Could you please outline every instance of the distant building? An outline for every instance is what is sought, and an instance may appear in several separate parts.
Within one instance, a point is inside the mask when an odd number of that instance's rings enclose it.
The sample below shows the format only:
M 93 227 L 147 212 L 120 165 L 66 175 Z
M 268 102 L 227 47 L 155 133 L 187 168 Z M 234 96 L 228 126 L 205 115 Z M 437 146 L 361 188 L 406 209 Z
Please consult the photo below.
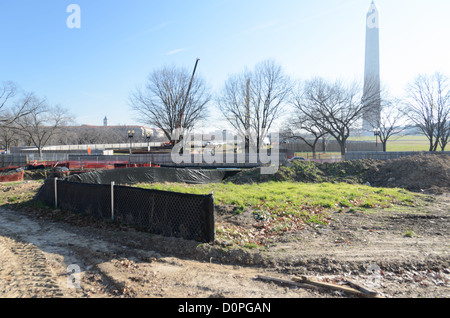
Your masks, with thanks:
M 102 138 L 112 143 L 117 142 L 127 142 L 128 138 L 128 131 L 133 131 L 134 133 L 133 139 L 137 142 L 143 142 L 147 141 L 146 136 L 151 134 L 151 141 L 167 141 L 163 131 L 159 129 L 151 128 L 142 126 L 132 125 L 117 125 L 113 126 L 109 125 L 106 116 L 105 118 L 103 126 L 84 125 L 77 127 L 71 127 L 80 130 L 102 133 Z

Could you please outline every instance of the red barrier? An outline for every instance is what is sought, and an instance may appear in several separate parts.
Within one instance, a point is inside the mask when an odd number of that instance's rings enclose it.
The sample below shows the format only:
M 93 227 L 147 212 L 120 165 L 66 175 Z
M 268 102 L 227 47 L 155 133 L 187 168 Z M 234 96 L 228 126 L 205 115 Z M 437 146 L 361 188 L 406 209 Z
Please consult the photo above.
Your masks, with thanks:
M 160 167 L 160 165 L 154 164 L 131 164 L 127 161 L 100 161 L 92 160 L 88 161 L 81 160 L 83 161 L 74 160 L 76 161 L 35 161 L 29 162 L 28 167 L 30 169 L 65 167 L 70 170 L 76 170 L 80 171 L 91 170 L 113 169 L 122 168 L 145 167 Z M 0 168 L 0 172 L 3 170 L 10 170 L 15 169 L 20 167 L 14 167 L 10 166 L 5 168 Z M 23 178 L 23 171 L 22 173 L 22 180 Z
M 0 183 L 7 182 L 23 181 L 24 175 L 24 171 L 20 171 L 20 172 L 8 174 L 0 175 Z

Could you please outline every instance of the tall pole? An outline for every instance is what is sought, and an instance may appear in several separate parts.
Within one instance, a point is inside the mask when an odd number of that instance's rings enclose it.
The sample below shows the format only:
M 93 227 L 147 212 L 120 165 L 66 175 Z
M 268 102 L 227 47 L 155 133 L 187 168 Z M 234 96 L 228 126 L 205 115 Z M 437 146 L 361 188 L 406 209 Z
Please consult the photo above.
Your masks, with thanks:
M 198 63 L 200 59 L 197 58 L 192 75 L 190 81 L 183 105 L 181 109 L 180 116 L 177 129 L 178 128 L 181 129 L 182 121 L 189 96 L 193 81 L 196 71 Z
M 55 209 L 59 208 L 58 207 L 58 200 L 57 183 L 58 179 L 56 176 L 54 179 L 54 193 L 55 205 Z
M 245 154 L 249 154 L 250 150 L 250 131 L 249 133 L 250 126 L 250 79 L 247 79 L 246 86 L 246 105 L 245 124 Z
M 134 130 L 132 131 L 129 130 L 128 132 L 128 136 L 130 143 L 129 152 L 131 156 L 132 153 L 132 139 L 134 136 Z
M 113 222 L 114 220 L 114 189 L 115 183 L 113 180 L 111 183 L 111 218 Z

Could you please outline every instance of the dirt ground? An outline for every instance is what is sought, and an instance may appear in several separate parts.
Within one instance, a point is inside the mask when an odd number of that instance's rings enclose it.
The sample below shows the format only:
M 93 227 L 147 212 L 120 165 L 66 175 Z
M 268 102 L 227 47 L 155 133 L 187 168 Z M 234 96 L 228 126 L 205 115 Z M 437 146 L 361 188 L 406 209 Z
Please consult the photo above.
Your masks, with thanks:
M 427 206 L 391 210 L 375 210 L 363 213 L 357 212 L 334 213 L 328 226 L 307 226 L 303 230 L 285 237 L 265 250 L 231 249 L 223 242 L 205 244 L 173 238 L 168 238 L 101 223 L 91 224 L 57 217 L 60 211 L 44 214 L 28 209 L 0 208 L 0 298 L 58 297 L 71 298 L 210 298 L 331 298 L 354 297 L 350 294 L 326 288 L 302 288 L 261 280 L 259 275 L 289 280 L 296 276 L 308 276 L 320 281 L 342 285 L 349 280 L 377 292 L 379 297 L 392 298 L 446 298 L 450 296 L 449 229 L 450 194 L 431 195 Z M 238 222 L 251 222 L 251 216 L 245 214 L 233 217 L 218 214 L 215 221 L 219 224 Z M 20 188 L 39 187 L 37 183 L 30 181 L 11 189 L 20 193 Z

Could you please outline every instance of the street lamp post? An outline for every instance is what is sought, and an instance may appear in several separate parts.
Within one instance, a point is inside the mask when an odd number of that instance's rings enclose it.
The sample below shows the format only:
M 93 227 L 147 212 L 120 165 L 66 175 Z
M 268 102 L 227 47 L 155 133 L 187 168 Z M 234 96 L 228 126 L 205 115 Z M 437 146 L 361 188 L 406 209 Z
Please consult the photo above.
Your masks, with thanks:
M 381 135 L 379 128 L 375 128 L 377 129 L 374 129 L 374 135 L 376 138 L 376 151 L 378 151 L 377 146 L 378 148 L 378 137 L 382 136 Z
M 150 152 L 150 141 L 152 136 L 150 132 L 149 134 L 147 131 L 146 136 L 147 144 L 148 152 Z
M 129 150 L 131 156 L 132 153 L 132 140 L 134 136 L 134 132 L 135 134 L 134 130 L 128 130 L 128 137 L 130 141 L 130 148 Z

